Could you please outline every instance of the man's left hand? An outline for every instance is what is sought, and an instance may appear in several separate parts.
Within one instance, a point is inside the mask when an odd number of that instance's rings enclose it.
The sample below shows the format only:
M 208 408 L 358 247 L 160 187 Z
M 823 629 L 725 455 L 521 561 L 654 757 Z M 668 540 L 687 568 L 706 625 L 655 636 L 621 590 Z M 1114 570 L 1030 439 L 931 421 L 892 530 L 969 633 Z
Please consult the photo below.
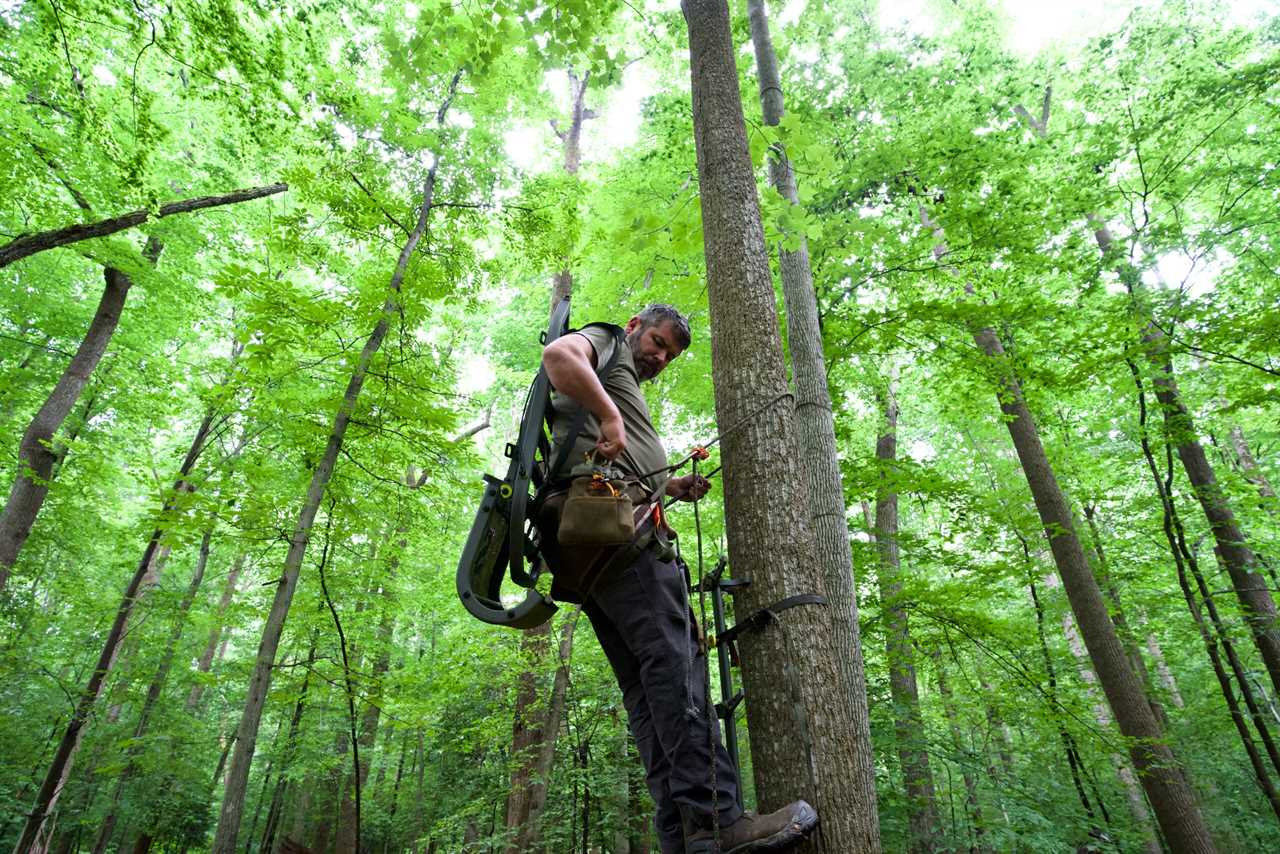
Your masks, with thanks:
M 684 501 L 694 501 L 702 498 L 709 490 L 711 484 L 706 478 L 699 475 L 690 474 L 683 477 L 670 480 L 667 487 L 667 495 Z

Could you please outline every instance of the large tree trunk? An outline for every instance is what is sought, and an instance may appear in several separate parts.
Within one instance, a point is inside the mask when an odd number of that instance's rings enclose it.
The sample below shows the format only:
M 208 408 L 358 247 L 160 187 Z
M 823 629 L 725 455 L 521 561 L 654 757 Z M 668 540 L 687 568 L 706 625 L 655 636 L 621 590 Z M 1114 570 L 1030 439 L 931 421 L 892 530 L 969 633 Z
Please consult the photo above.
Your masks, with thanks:
M 1129 744 L 1130 755 L 1167 841 L 1176 851 L 1207 852 L 1216 850 L 1194 795 L 1172 751 L 1163 740 L 1163 734 L 1137 676 L 1130 665 L 1075 530 L 1074 519 L 1040 439 L 1038 430 L 1023 396 L 1020 382 L 1014 373 L 994 329 L 975 325 L 972 333 L 975 344 L 992 362 L 1000 379 L 996 397 L 1029 486 L 1070 605 L 1113 714 Z M 941 228 L 920 208 L 921 223 L 933 230 L 937 239 L 934 256 L 941 262 L 948 251 Z M 966 294 L 973 295 L 972 285 L 965 285 Z
M 745 129 L 727 5 L 723 0 L 682 0 L 689 33 L 693 114 L 711 317 L 713 378 L 718 424 L 733 431 L 723 442 L 727 536 L 734 576 L 751 582 L 738 596 L 739 615 L 750 615 L 795 594 L 827 594 L 825 575 L 816 562 L 806 496 L 799 472 L 785 461 L 797 459 L 793 407 L 781 401 L 789 396 L 775 301 Z M 773 810 L 800 796 L 811 800 L 820 814 L 819 830 L 798 850 L 810 852 L 867 852 L 880 850 L 876 823 L 866 817 L 876 808 L 850 772 L 864 762 L 851 689 L 837 655 L 833 608 L 804 604 L 742 637 L 740 645 L 758 799 L 763 810 Z
M 834 418 L 823 353 L 822 336 L 806 238 L 794 252 L 779 247 L 779 265 L 784 295 L 795 398 L 796 435 L 799 446 L 809 450 L 797 459 L 805 486 L 819 569 L 825 577 L 834 629 L 832 644 L 850 692 L 854 744 L 853 763 L 847 770 L 860 803 L 866 808 L 851 820 L 866 826 L 856 828 L 857 837 L 879 841 L 875 772 L 849 532 L 834 430 Z M 758 72 L 758 85 L 764 124 L 778 126 L 785 111 L 776 53 L 773 48 L 764 0 L 748 0 L 748 13 Z M 798 204 L 796 179 L 784 149 L 779 144 L 771 153 L 769 168 L 771 184 L 792 204 Z
M 133 735 L 133 743 L 129 749 L 129 761 L 117 779 L 108 810 L 94 845 L 93 854 L 104 854 L 115 828 L 119 798 L 137 770 L 136 760 L 140 750 L 140 744 L 147 731 L 151 715 L 160 698 L 171 668 L 175 652 L 184 630 L 187 616 L 201 585 L 207 564 L 210 547 L 211 530 L 206 530 L 201 540 L 195 571 L 187 590 L 180 604 L 170 636 L 156 673 L 149 686 Z
M 207 643 L 198 660 L 196 672 L 201 674 L 210 672 L 214 661 L 215 653 L 218 649 L 223 628 L 222 620 L 235 594 L 237 585 L 247 554 L 242 551 L 235 559 L 225 581 L 222 593 Z M 186 711 L 195 712 L 199 705 L 205 686 L 202 681 L 196 681 L 192 686 L 186 702 Z
M 508 842 L 504 854 L 519 854 L 525 844 L 539 832 L 531 828 L 540 822 L 545 793 L 538 805 L 537 814 L 533 814 L 535 778 L 540 775 L 544 778 L 551 773 L 551 764 L 538 770 L 544 755 L 544 743 L 549 739 L 550 745 L 545 754 L 553 763 L 559 727 L 559 710 L 555 714 L 555 729 L 547 731 L 548 720 L 537 720 L 540 713 L 549 720 L 554 701 L 541 710 L 541 672 L 550 648 L 551 624 L 547 622 L 522 632 L 520 651 L 525 668 L 517 678 L 516 705 L 513 718 L 512 766 L 505 818 Z M 570 114 L 568 127 L 562 129 L 554 119 L 551 126 L 562 143 L 563 169 L 567 175 L 577 175 L 581 164 L 580 142 L 583 123 L 596 115 L 584 105 L 590 75 L 588 71 L 580 77 L 571 70 L 568 75 L 570 86 Z M 573 292 L 573 274 L 567 263 L 554 275 L 551 311 Z M 567 630 L 571 634 L 577 618 L 574 614 Z M 569 652 L 563 649 L 562 668 Z
M 91 223 L 74 225 L 19 237 L 0 248 L 0 268 L 42 251 L 67 245 L 87 239 L 107 236 L 145 223 L 153 215 L 150 209 L 141 209 L 120 216 Z M 252 200 L 281 193 L 288 189 L 287 184 L 278 183 L 266 186 L 241 190 L 218 196 L 199 197 L 163 204 L 155 214 L 156 218 Z
M 906 604 L 902 592 L 898 539 L 898 499 L 895 473 L 898 408 L 891 379 L 876 391 L 883 412 L 874 454 L 879 468 L 874 526 L 878 557 L 877 574 L 881 600 L 893 711 L 895 739 L 907 797 L 909 849 L 914 854 L 926 854 L 937 849 L 941 829 L 919 695 L 914 655 Z
M 83 732 L 109 673 L 113 668 L 126 634 L 127 625 L 164 534 L 164 529 L 158 527 L 153 532 L 126 588 L 96 665 L 77 701 L 75 710 L 61 739 L 14 850 L 15 854 L 28 854 L 39 851 L 45 836 L 42 831 L 70 774 Z M 169 497 L 165 500 L 159 518 L 165 520 L 177 501 L 177 496 L 192 490 L 187 478 L 205 446 L 215 418 L 214 412 L 209 412 L 201 423 L 179 471 L 179 476 Z
M 212 849 L 215 854 L 236 854 L 236 845 L 250 767 L 256 744 L 257 732 L 271 681 L 274 662 L 313 525 L 372 359 L 379 349 L 400 303 L 400 288 L 411 257 L 425 231 L 431 209 L 438 163 L 433 163 L 426 179 L 417 223 L 402 249 L 388 287 L 388 294 L 377 323 L 366 341 L 350 377 L 342 401 L 334 418 L 324 454 L 314 472 L 295 526 L 273 602 L 265 624 L 250 683 Z M 449 95 L 440 111 L 441 118 L 456 87 L 458 75 L 454 76 Z
M 515 840 L 515 851 L 530 852 L 541 850 L 542 816 L 547 800 L 549 779 L 554 762 L 557 737 L 564 717 L 574 636 L 581 608 L 574 607 L 562 622 L 558 656 L 559 664 L 555 674 L 551 693 L 542 725 L 543 737 L 538 747 L 537 758 L 532 770 L 529 798 L 529 816 L 525 825 L 520 828 Z

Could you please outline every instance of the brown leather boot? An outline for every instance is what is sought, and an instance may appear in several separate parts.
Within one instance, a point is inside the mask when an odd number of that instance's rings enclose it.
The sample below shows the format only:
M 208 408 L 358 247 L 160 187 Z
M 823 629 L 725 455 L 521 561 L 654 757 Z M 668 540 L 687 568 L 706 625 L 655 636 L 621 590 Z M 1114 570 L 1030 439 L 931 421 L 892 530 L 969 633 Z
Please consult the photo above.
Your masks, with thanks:
M 798 800 L 781 809 L 766 815 L 747 812 L 731 825 L 720 828 L 718 843 L 712 828 L 700 828 L 686 833 L 686 854 L 751 854 L 755 852 L 772 852 L 785 850 L 806 837 L 817 826 L 818 817 L 816 811 L 805 800 Z

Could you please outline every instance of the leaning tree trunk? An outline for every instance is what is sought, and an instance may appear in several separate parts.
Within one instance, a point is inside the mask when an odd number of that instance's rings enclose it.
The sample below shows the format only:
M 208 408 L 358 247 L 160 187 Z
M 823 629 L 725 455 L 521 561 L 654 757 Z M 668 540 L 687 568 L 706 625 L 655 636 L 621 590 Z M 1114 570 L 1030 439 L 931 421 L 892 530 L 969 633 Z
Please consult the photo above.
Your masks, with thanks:
M 125 638 L 128 623 L 165 532 L 165 528 L 157 527 L 152 533 L 125 591 L 97 662 L 87 684 L 80 694 L 68 725 L 55 751 L 52 761 L 14 849 L 15 854 L 34 854 L 42 850 L 44 835 L 42 831 L 70 774 L 83 733 L 107 677 L 113 668 Z M 212 411 L 203 418 L 179 471 L 179 475 L 171 494 L 164 502 L 159 517 L 162 524 L 168 524 L 168 516 L 178 502 L 178 497 L 194 488 L 186 480 L 206 445 L 215 417 Z
M 0 518 L 0 592 L 4 586 L 47 495 L 49 480 L 58 457 L 53 438 L 71 410 L 110 341 L 120 318 L 132 280 L 118 269 L 107 267 L 104 271 L 105 287 L 97 309 L 83 340 L 52 391 L 27 428 L 19 444 L 17 473 L 10 494 Z M 21 237 L 0 248 L 0 267 L 45 249 L 116 232 L 145 222 L 151 213 L 144 210 L 86 226 L 81 225 Z M 252 200 L 286 191 L 286 184 L 239 191 L 221 196 L 187 200 L 163 206 L 157 215 L 163 216 Z M 158 240 L 149 237 L 144 250 L 145 257 L 154 264 L 163 248 Z M 76 200 L 87 210 L 82 196 Z
M 805 485 L 818 562 L 825 579 L 835 631 L 831 641 L 851 694 L 854 763 L 847 771 L 864 811 L 857 813 L 857 837 L 873 840 L 872 847 L 880 845 L 874 763 L 851 551 L 843 489 L 836 446 L 833 411 L 823 354 L 822 337 L 806 237 L 802 236 L 795 252 L 779 247 L 779 265 L 785 302 L 795 399 L 796 436 L 800 446 L 809 450 L 797 459 Z M 777 127 L 785 111 L 777 58 L 771 39 L 764 0 L 748 0 L 748 13 L 758 72 L 758 85 L 764 124 Z M 790 204 L 798 204 L 796 180 L 785 151 L 780 144 L 771 151 L 769 167 L 771 183 Z
M 1179 852 L 1207 852 L 1216 850 L 1196 799 L 1173 752 L 1163 740 L 1163 734 L 1140 683 L 1130 665 L 1075 530 L 1073 516 L 1051 466 L 1017 378 L 1007 360 L 1003 346 L 992 327 L 973 326 L 974 344 L 991 360 L 999 375 L 997 400 L 1028 483 L 1070 605 L 1109 704 L 1122 733 L 1129 741 L 1129 752 L 1168 843 Z M 920 209 L 922 224 L 933 229 L 937 240 L 933 254 L 941 262 L 947 252 L 943 230 Z M 965 285 L 966 294 L 972 295 L 972 285 Z
M 342 400 L 334 417 L 324 454 L 314 471 L 295 527 L 271 609 L 264 627 L 246 700 L 212 849 L 215 854 L 235 854 L 249 772 L 256 744 L 257 733 L 271 680 L 275 657 L 296 586 L 312 528 L 371 362 L 380 347 L 400 304 L 400 288 L 411 257 L 425 231 L 431 210 L 438 162 L 429 169 L 416 225 L 402 249 L 388 287 L 388 294 L 376 325 L 366 341 L 350 377 Z M 438 114 L 442 119 L 461 72 L 454 77 L 448 96 Z
M 1233 456 L 1242 474 L 1257 490 L 1260 497 L 1262 507 L 1273 517 L 1280 516 L 1280 509 L 1277 505 L 1277 495 L 1261 467 L 1257 462 L 1248 444 L 1242 429 L 1238 426 L 1233 426 L 1228 432 Z
M 727 535 L 734 577 L 751 581 L 738 597 L 739 614 L 750 615 L 795 594 L 826 594 L 826 579 L 816 560 L 803 482 L 789 461 L 797 459 L 793 406 L 781 403 L 788 395 L 784 358 L 755 182 L 748 149 L 726 0 L 682 0 L 689 33 L 693 113 L 712 332 L 712 369 L 718 424 L 734 430 L 723 441 Z M 849 770 L 865 760 L 854 721 L 853 694 L 838 660 L 832 608 L 811 604 L 793 608 L 742 638 L 740 644 L 758 799 L 763 810 L 775 809 L 800 796 L 812 800 L 821 817 L 818 832 L 797 850 L 812 852 L 866 852 L 880 849 L 876 824 L 866 818 L 874 807 Z
M 1142 791 L 1132 770 L 1121 755 L 1109 750 L 1111 761 L 1125 794 L 1131 817 L 1143 835 L 1143 851 L 1147 854 L 1162 854 L 1147 808 Z M 1068 612 L 1062 615 L 1062 628 L 1070 650 L 1076 661 L 1081 680 L 1091 701 L 1095 720 L 1101 732 L 1112 731 L 1113 721 L 1106 704 L 1097 695 L 1097 677 L 1089 664 L 1089 660 L 1074 621 Z M 1057 588 L 1057 577 L 1050 575 L 1045 578 L 1046 587 Z M 1152 710 L 1158 721 L 1162 720 L 1154 704 Z
M 885 631 L 886 659 L 889 671 L 895 738 L 907 798 L 909 849 L 914 854 L 926 854 L 937 849 L 941 829 L 920 704 L 914 653 L 906 607 L 902 591 L 898 542 L 898 498 L 895 472 L 898 408 L 891 378 L 876 392 L 883 412 L 874 454 L 880 471 L 877 486 L 874 533 L 878 556 L 877 572 Z
M 1161 405 L 1166 426 L 1188 479 L 1207 519 L 1216 544 L 1216 551 L 1227 570 L 1255 642 L 1276 692 L 1280 697 L 1280 616 L 1264 579 L 1256 570 L 1259 563 L 1238 524 L 1196 432 L 1191 414 L 1182 400 L 1173 370 L 1166 333 L 1158 326 L 1148 305 L 1139 272 L 1126 260 L 1117 256 L 1112 235 L 1101 216 L 1091 212 L 1085 215 L 1103 259 L 1113 262 L 1133 301 L 1136 320 L 1142 326 L 1141 343 L 1152 371 L 1156 395 Z M 1014 110 L 1042 138 L 1046 138 L 1052 90 L 1046 89 L 1039 119 L 1034 118 L 1020 104 Z
M 108 810 L 94 845 L 93 854 L 103 854 L 114 832 L 120 796 L 137 770 L 137 760 L 140 743 L 147 731 L 152 713 L 166 684 L 176 649 L 184 630 L 187 616 L 201 585 L 207 564 L 210 547 L 211 530 L 206 530 L 201 540 L 195 571 L 184 597 L 180 603 L 177 615 L 157 671 L 149 685 L 132 737 L 133 741 L 129 749 L 128 763 L 117 779 Z

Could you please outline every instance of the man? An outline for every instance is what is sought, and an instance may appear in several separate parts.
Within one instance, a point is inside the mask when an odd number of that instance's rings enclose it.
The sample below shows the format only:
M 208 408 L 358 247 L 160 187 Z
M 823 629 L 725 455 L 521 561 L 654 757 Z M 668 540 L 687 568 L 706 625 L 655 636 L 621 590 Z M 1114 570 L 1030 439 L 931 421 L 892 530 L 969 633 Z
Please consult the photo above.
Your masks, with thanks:
M 738 805 L 738 777 L 720 741 L 719 725 L 706 699 L 707 664 L 688 597 L 684 568 L 648 549 L 628 566 L 616 566 L 581 593 L 584 609 L 620 684 L 632 734 L 646 771 L 646 782 L 657 806 L 655 822 L 663 854 L 735 854 L 780 850 L 798 841 L 816 825 L 816 812 L 802 800 L 764 817 L 742 811 Z M 591 414 L 567 459 L 578 463 L 592 450 L 639 483 L 633 494 L 648 495 L 664 487 L 666 495 L 689 501 L 701 498 L 710 487 L 706 479 L 692 475 L 667 480 L 667 456 L 654 428 L 639 383 L 654 378 L 690 345 L 688 321 L 672 305 L 652 304 L 628 321 L 618 357 L 602 382 L 596 371 L 614 356 L 615 336 L 609 327 L 593 326 L 558 338 L 544 349 L 543 364 L 554 389 L 553 460 L 566 439 L 574 413 L 582 406 Z M 557 569 L 554 521 L 542 529 L 549 542 L 552 571 Z M 553 472 L 552 482 L 568 479 L 568 472 Z

